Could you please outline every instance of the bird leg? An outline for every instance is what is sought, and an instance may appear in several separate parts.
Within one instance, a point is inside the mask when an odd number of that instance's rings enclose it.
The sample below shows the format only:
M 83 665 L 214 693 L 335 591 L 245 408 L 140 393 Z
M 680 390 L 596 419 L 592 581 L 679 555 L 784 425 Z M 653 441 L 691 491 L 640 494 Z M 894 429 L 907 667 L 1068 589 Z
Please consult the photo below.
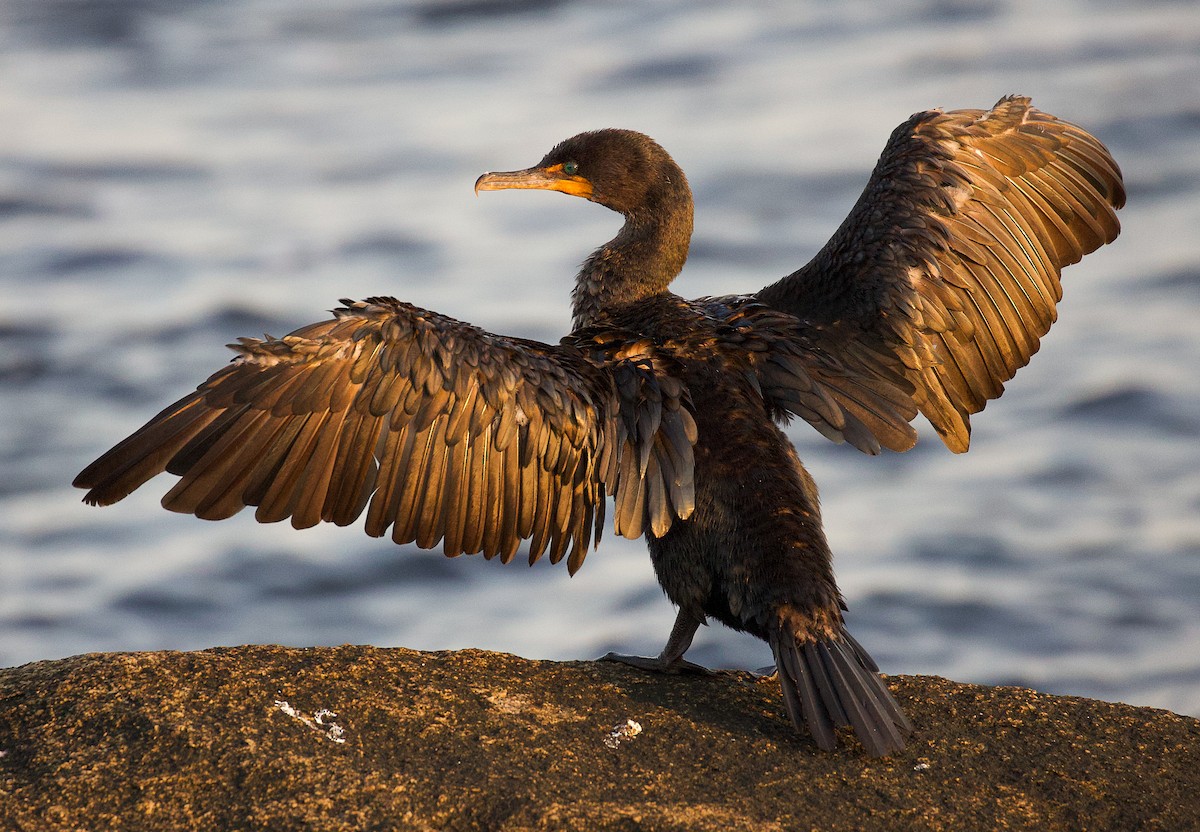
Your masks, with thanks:
M 601 657 L 599 661 L 618 662 L 648 671 L 676 674 L 710 674 L 714 671 L 683 659 L 684 655 L 689 648 L 697 629 L 704 621 L 693 613 L 680 609 L 667 642 L 659 656 L 655 657 L 616 654 L 611 652 Z

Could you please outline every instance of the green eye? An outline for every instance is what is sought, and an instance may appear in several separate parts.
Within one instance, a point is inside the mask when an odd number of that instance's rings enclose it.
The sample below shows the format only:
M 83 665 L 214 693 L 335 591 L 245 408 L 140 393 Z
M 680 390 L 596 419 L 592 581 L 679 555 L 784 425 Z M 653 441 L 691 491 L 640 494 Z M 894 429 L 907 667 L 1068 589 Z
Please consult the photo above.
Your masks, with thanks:
M 563 173 L 569 176 L 575 176 L 578 170 L 578 164 L 572 161 L 569 161 L 564 163 L 562 167 Z

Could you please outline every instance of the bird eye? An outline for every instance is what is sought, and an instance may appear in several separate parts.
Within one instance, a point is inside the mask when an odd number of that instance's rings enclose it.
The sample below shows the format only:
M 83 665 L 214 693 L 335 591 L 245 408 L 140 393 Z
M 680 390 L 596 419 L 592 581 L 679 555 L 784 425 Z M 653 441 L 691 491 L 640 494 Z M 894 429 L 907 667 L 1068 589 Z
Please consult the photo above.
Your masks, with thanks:
M 564 163 L 562 167 L 563 173 L 569 176 L 574 176 L 578 170 L 578 166 L 576 162 L 572 161 L 569 161 Z

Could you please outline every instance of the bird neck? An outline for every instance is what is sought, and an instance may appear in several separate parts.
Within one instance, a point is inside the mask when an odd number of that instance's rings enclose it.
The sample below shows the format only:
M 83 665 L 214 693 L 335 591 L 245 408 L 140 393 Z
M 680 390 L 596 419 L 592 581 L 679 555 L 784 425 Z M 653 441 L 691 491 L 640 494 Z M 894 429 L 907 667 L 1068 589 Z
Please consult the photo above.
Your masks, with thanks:
M 630 214 L 617 236 L 594 252 L 583 265 L 572 294 L 574 325 L 577 329 L 595 323 L 606 311 L 666 292 L 671 281 L 680 273 L 686 260 L 693 226 L 692 204 L 690 198 L 672 201 L 665 207 L 661 206 Z

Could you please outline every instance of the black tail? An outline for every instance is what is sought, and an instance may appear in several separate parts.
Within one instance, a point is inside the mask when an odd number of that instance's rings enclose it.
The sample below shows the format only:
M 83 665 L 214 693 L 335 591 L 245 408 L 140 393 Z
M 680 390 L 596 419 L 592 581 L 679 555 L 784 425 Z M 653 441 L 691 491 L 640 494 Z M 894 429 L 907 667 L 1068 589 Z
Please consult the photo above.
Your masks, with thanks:
M 904 750 L 906 743 L 904 737 L 914 729 L 879 677 L 876 663 L 849 633 L 842 631 L 835 639 L 798 644 L 792 635 L 781 633 L 771 638 L 785 705 L 792 722 L 799 729 L 808 731 L 822 750 L 832 750 L 836 747 L 835 726 L 851 726 L 869 754 L 877 757 Z

